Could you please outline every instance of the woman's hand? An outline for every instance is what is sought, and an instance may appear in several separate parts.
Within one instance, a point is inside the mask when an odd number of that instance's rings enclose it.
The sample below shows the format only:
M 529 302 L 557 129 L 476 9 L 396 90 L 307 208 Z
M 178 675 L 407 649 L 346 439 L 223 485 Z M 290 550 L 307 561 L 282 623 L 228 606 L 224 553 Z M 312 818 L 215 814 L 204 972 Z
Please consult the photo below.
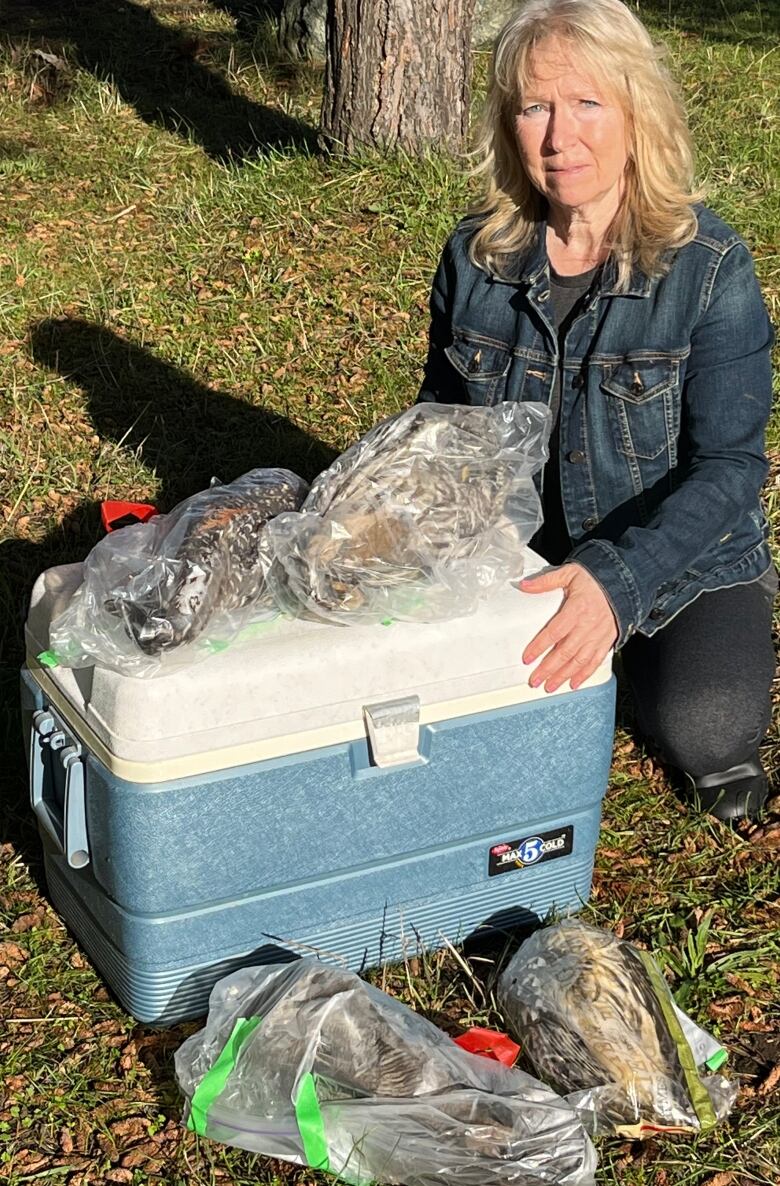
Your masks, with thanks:
M 570 563 L 542 574 L 522 580 L 520 584 L 521 591 L 533 593 L 545 592 L 558 588 L 564 589 L 564 600 L 558 611 L 526 647 L 522 657 L 524 664 L 532 664 L 544 651 L 549 652 L 532 674 L 529 683 L 536 688 L 543 683 L 547 692 L 554 692 L 568 679 L 572 689 L 576 689 L 594 672 L 618 638 L 619 630 L 612 608 L 600 584 L 581 565 Z

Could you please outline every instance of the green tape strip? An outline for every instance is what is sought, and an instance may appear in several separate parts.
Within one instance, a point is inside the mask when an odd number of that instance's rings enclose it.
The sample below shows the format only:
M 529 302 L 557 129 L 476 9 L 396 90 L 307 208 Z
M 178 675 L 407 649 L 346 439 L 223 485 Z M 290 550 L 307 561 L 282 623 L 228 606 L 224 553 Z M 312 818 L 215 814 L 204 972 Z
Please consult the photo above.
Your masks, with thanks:
M 711 1071 L 716 1071 L 728 1060 L 728 1053 L 724 1048 L 720 1048 L 705 1061 L 705 1066 Z
M 50 650 L 46 650 L 39 653 L 36 657 L 38 662 L 45 667 L 55 667 L 59 665 L 59 661 L 56 652 Z
M 218 1058 L 200 1082 L 193 1095 L 186 1127 L 205 1137 L 207 1126 L 209 1109 L 225 1088 L 229 1076 L 233 1069 L 241 1047 L 261 1022 L 261 1017 L 238 1018 L 229 1037 Z
M 313 1075 L 309 1072 L 302 1077 L 294 1104 L 295 1112 L 307 1164 L 313 1168 L 326 1171 L 330 1170 L 328 1147 Z
M 252 638 L 268 631 L 276 626 L 278 622 L 278 616 L 272 619 L 251 623 L 242 630 L 238 636 L 239 639 Z
M 684 1035 L 678 1019 L 667 983 L 649 952 L 637 949 L 638 954 L 647 973 L 670 1034 L 675 1044 L 689 1095 L 702 1130 L 709 1129 L 716 1124 L 717 1120 L 709 1094 L 699 1076 L 693 1053 Z

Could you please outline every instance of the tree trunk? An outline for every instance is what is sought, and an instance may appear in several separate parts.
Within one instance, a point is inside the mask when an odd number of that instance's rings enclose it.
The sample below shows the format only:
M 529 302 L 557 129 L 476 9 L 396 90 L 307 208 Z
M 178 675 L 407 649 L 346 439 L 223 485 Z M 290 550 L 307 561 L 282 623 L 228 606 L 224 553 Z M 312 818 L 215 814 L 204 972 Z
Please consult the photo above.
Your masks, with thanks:
M 400 148 L 413 154 L 434 145 L 456 153 L 464 147 L 468 124 L 471 67 L 470 54 L 474 0 L 328 0 L 325 83 L 321 123 L 324 142 L 331 150 L 352 152 L 363 146 L 385 149 Z
M 324 57 L 326 41 L 325 30 L 327 0 L 261 0 L 276 15 L 281 46 L 291 58 L 307 59 Z M 472 33 L 472 47 L 488 47 L 516 7 L 519 0 L 477 0 L 473 10 Z M 242 4 L 246 0 L 231 0 L 232 4 Z
M 281 46 L 290 57 L 300 59 L 310 58 L 323 49 L 324 27 L 326 16 L 327 0 L 284 0 L 279 19 L 279 36 Z

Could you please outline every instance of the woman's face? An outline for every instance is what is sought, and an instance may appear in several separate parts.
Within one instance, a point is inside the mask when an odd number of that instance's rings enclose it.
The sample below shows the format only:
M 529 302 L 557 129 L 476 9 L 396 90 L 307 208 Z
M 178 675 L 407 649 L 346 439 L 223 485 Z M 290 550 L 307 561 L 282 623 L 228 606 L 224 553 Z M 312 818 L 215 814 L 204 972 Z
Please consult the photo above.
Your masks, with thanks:
M 532 69 L 528 87 L 521 97 L 521 108 L 516 118 L 517 136 L 522 163 L 531 182 L 553 205 L 567 210 L 599 211 L 610 216 L 616 211 L 622 195 L 624 174 L 628 156 L 624 114 L 614 98 L 590 77 L 577 71 L 575 46 L 552 38 L 538 46 L 532 57 Z

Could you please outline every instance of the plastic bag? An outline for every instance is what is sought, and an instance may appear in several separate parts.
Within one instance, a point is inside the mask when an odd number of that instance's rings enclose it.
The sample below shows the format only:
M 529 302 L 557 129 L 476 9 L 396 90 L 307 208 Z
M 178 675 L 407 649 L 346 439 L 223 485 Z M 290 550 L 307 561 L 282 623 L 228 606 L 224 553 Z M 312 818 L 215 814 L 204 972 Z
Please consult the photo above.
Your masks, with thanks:
M 278 603 L 288 612 L 344 623 L 376 623 L 391 618 L 425 621 L 453 618 L 471 612 L 491 589 L 523 574 L 522 549 L 541 523 L 541 507 L 532 476 L 546 461 L 550 411 L 539 403 L 502 403 L 493 407 L 419 404 L 377 425 L 317 477 L 300 513 L 277 516 L 266 532 L 273 562 L 268 579 Z
M 282 469 L 255 469 L 227 485 L 213 486 L 182 501 L 169 513 L 110 533 L 93 548 L 85 561 L 83 582 L 65 609 L 50 624 L 50 646 L 58 663 L 74 668 L 99 663 L 127 675 L 151 675 L 222 647 L 250 622 L 265 620 L 277 614 L 266 585 L 261 532 L 272 515 L 300 507 L 309 486 L 292 472 Z
M 697 1066 L 718 1065 L 726 1056 L 714 1040 L 677 1009 L 663 975 L 651 956 L 604 930 L 568 918 L 529 937 L 513 957 L 499 980 L 498 1001 L 507 1023 L 538 1075 L 572 1102 L 589 1131 L 616 1131 L 626 1136 L 645 1136 L 658 1129 L 694 1131 L 708 1129 L 729 1112 L 738 1090 L 721 1075 L 701 1076 Z
M 464 1051 L 434 1025 L 353 974 L 308 958 L 285 964 L 246 969 L 222 979 L 212 991 L 206 1028 L 185 1041 L 175 1055 L 176 1077 L 187 1099 L 187 1126 L 214 1139 L 249 1150 L 336 1173 L 350 1183 L 405 1183 L 409 1186 L 484 1186 L 488 1182 L 528 1186 L 582 1186 L 593 1181 L 596 1153 L 571 1107 L 528 1075 Z

